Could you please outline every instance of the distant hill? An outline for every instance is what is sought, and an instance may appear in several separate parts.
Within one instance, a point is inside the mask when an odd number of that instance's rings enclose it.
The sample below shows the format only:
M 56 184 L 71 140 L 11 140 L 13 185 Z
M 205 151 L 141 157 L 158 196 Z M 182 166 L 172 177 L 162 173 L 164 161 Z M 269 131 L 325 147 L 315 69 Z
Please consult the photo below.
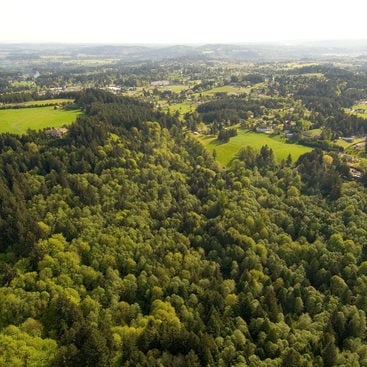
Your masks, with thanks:
M 81 59 L 104 59 L 109 58 L 125 61 L 174 59 L 175 58 L 183 59 L 206 60 L 216 59 L 223 60 L 255 60 L 264 61 L 293 59 L 298 60 L 311 57 L 318 59 L 345 57 L 365 57 L 367 53 L 367 40 L 344 41 L 333 40 L 327 41 L 293 42 L 232 44 L 162 45 L 154 44 L 141 45 L 111 44 L 82 44 L 78 45 L 64 44 L 0 44 L 0 59 L 32 59 L 51 54 L 59 54 L 65 57 L 77 57 Z

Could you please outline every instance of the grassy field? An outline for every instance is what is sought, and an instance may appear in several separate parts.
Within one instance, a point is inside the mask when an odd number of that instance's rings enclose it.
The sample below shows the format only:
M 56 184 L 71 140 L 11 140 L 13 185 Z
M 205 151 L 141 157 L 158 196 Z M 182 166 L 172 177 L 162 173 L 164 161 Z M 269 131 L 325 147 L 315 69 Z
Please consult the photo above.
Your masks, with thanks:
M 0 110 L 0 133 L 8 132 L 18 134 L 25 134 L 29 128 L 30 129 L 38 131 L 48 127 L 60 127 L 71 123 L 76 120 L 77 116 L 81 114 L 81 110 L 58 110 L 53 107 L 47 106 L 49 107 L 38 107 L 30 108 L 10 109 Z
M 352 107 L 352 109 L 355 109 L 353 110 L 358 109 L 367 110 L 367 105 L 363 103 L 361 104 L 357 104 Z
M 321 135 L 322 131 L 322 129 L 318 128 L 320 129 L 314 129 L 308 130 L 305 132 L 305 136 L 306 135 L 313 137 L 313 138 L 318 137 Z
M 170 90 L 175 93 L 179 93 L 184 90 L 187 90 L 188 88 L 188 87 L 184 85 L 175 84 L 171 84 L 166 86 L 161 86 L 157 88 L 159 91 L 163 91 Z M 154 89 L 152 86 L 151 89 Z
M 357 116 L 362 118 L 367 119 L 367 105 L 365 104 L 357 104 L 353 106 L 351 110 L 346 108 L 343 110 L 347 113 L 357 115 Z M 365 113 L 360 113 L 356 111 L 358 110 L 363 110 L 364 112 Z
M 277 160 L 280 161 L 287 158 L 290 153 L 294 162 L 299 158 L 299 156 L 312 150 L 311 148 L 295 144 L 288 144 L 279 136 L 270 136 L 265 134 L 252 132 L 245 130 L 238 130 L 238 135 L 230 139 L 229 143 L 221 143 L 217 141 L 215 137 L 210 137 L 200 136 L 199 139 L 205 145 L 208 150 L 213 151 L 215 148 L 217 160 L 224 165 L 227 165 L 235 156 L 240 149 L 248 145 L 259 151 L 262 146 L 266 145 L 273 150 L 274 153 Z
M 344 150 L 348 150 L 350 148 L 357 147 L 361 145 L 361 142 L 363 146 L 366 139 L 365 137 L 359 137 L 361 138 L 357 138 L 352 142 L 347 142 L 342 139 L 339 139 L 335 141 L 336 144 L 344 148 Z
M 34 106 L 53 105 L 59 105 L 67 103 L 71 103 L 74 102 L 74 99 L 60 98 L 56 99 L 53 99 L 29 101 L 26 102 L 16 103 L 5 104 L 5 108 L 16 106 L 23 107 L 23 106 L 27 107 Z
M 196 104 L 188 101 L 185 102 L 180 103 L 176 104 L 173 104 L 169 106 L 168 105 L 166 106 L 169 111 L 173 114 L 177 111 L 179 112 L 182 117 L 185 113 L 192 112 L 195 110 L 196 106 Z
M 65 99 L 58 98 L 60 99 L 49 99 L 45 100 L 31 101 L 22 103 L 22 105 L 29 106 L 36 105 L 40 106 L 41 105 L 57 105 L 65 103 L 71 103 L 75 100 L 71 99 L 69 99 L 63 98 Z
M 217 93 L 224 93 L 228 94 L 229 93 L 234 93 L 239 94 L 249 91 L 245 88 L 241 88 L 229 85 L 225 85 L 227 86 L 224 86 L 213 88 L 207 91 L 202 92 L 201 94 L 204 96 L 213 96 Z

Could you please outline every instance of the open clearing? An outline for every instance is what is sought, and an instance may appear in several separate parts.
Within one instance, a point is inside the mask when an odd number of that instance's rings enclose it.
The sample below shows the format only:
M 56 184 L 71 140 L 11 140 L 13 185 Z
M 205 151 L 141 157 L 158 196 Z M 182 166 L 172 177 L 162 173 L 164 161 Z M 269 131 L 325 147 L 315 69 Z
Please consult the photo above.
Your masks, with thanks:
M 37 105 L 35 106 L 48 105 L 55 105 L 67 103 L 70 103 L 74 101 L 73 99 L 59 98 L 57 99 L 50 99 L 44 100 L 30 101 L 22 103 L 21 105 L 28 106 Z
M 279 136 L 271 136 L 261 133 L 257 133 L 246 130 L 238 130 L 238 136 L 232 137 L 228 143 L 222 143 L 217 140 L 216 137 L 211 136 L 211 137 L 200 136 L 199 139 L 211 153 L 215 148 L 216 154 L 216 159 L 224 165 L 227 165 L 235 156 L 242 147 L 251 146 L 256 150 L 260 150 L 262 146 L 266 145 L 272 149 L 276 158 L 279 162 L 284 159 L 290 154 L 293 161 L 296 161 L 300 155 L 310 152 L 312 148 L 294 144 L 288 144 Z
M 236 94 L 240 94 L 246 92 L 248 92 L 250 88 L 239 87 L 231 86 L 227 86 L 229 85 L 226 86 L 216 87 L 206 91 L 203 91 L 201 94 L 204 96 L 208 96 L 212 97 L 216 94 L 218 93 L 229 94 L 233 93 Z
M 38 107 L 30 108 L 10 109 L 0 110 L 0 133 L 4 133 L 6 132 L 18 134 L 26 134 L 28 129 L 39 131 L 38 130 L 50 127 L 59 127 L 70 124 L 76 120 L 77 116 L 81 114 L 81 111 L 77 109 L 69 110 L 56 109 L 53 107 L 47 106 L 49 107 Z
M 168 106 L 166 106 L 172 115 L 173 114 L 178 111 L 182 117 L 185 113 L 189 113 L 194 111 L 197 104 L 196 104 L 192 102 L 181 102 L 183 103 L 172 104 Z
M 38 107 L 48 105 L 48 106 L 53 105 L 60 105 L 74 102 L 74 99 L 64 98 L 59 98 L 55 99 L 39 100 L 25 101 L 27 102 L 13 103 L 5 104 L 4 107 L 6 108 L 13 107 L 17 106 L 21 108 L 24 107 L 28 107 L 33 106 Z
M 349 109 L 350 108 L 345 108 L 344 111 L 349 114 L 353 114 L 361 118 L 366 119 L 367 119 L 367 106 L 365 103 L 361 103 L 353 106 Z

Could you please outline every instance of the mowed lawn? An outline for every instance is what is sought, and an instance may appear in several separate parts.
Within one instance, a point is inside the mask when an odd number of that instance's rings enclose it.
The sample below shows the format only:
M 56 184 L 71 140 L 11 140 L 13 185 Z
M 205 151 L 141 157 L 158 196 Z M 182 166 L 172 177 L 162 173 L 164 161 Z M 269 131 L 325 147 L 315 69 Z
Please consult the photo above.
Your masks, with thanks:
M 6 132 L 18 134 L 26 134 L 28 129 L 30 129 L 38 131 L 50 127 L 59 127 L 70 124 L 76 120 L 77 116 L 81 114 L 81 110 L 68 110 L 56 109 L 53 107 L 47 106 L 49 107 L 38 107 L 28 108 L 10 109 L 0 110 L 0 133 L 4 133 Z
M 228 143 L 222 143 L 217 141 L 215 137 L 210 137 L 200 136 L 200 140 L 211 153 L 215 148 L 216 154 L 216 159 L 224 165 L 227 165 L 235 156 L 242 147 L 249 146 L 253 147 L 255 150 L 260 151 L 261 147 L 265 145 L 272 149 L 277 160 L 280 161 L 287 158 L 290 153 L 293 161 L 296 161 L 300 155 L 310 152 L 312 148 L 294 144 L 288 144 L 279 136 L 272 136 L 261 133 L 257 133 L 244 130 L 238 130 L 238 136 L 232 137 Z

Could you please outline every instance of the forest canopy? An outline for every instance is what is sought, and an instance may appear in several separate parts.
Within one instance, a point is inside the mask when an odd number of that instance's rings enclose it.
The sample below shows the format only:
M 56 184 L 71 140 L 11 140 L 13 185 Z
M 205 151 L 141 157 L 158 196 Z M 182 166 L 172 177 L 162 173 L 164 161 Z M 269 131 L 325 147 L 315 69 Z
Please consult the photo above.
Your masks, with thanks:
M 0 306 L 0 364 L 11 366 L 279 366 L 367 366 L 366 322 L 367 280 L 367 193 L 359 182 L 350 180 L 337 155 L 324 156 L 318 149 L 294 162 L 275 162 L 272 150 L 264 146 L 258 153 L 249 147 L 238 153 L 228 169 L 223 169 L 204 148 L 185 128 L 176 115 L 155 110 L 150 104 L 91 88 L 80 93 L 76 100 L 85 113 L 60 137 L 51 137 L 46 131 L 19 136 L 8 134 L 0 135 Z M 226 101 L 226 106 L 240 113 L 234 101 Z M 209 113 L 211 106 L 207 105 L 197 112 Z M 256 105 L 245 107 L 255 112 Z

